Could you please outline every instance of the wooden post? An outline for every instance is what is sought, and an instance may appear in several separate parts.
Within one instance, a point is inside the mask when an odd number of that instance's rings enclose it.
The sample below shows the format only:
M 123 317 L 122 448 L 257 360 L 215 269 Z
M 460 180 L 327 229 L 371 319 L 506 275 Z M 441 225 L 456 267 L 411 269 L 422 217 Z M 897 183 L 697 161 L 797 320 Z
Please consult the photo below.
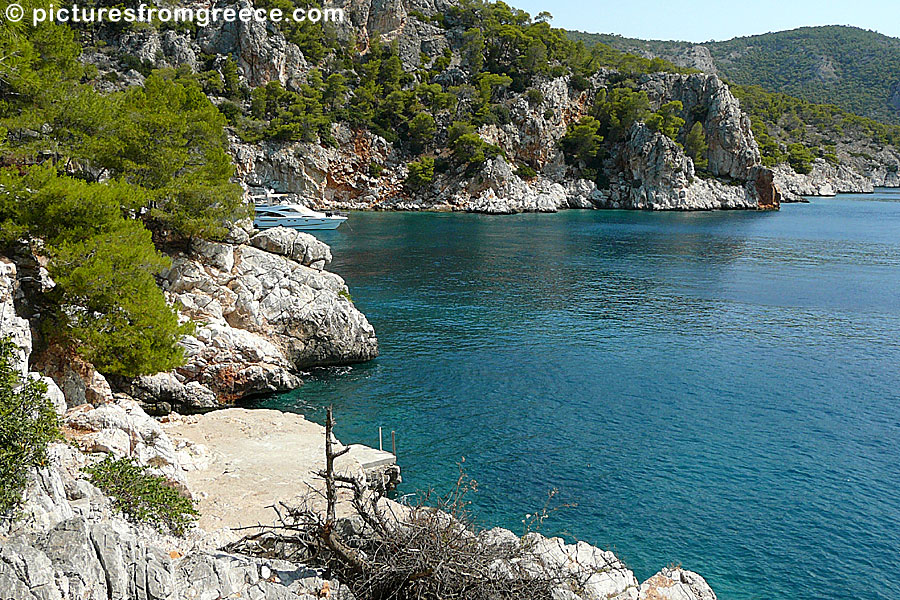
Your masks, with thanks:
M 396 447 L 396 438 L 395 431 L 392 430 L 391 434 L 392 450 L 392 454 L 396 457 L 397 452 Z
M 378 429 L 379 433 L 379 450 L 383 452 L 383 443 L 382 432 L 382 428 L 380 425 Z

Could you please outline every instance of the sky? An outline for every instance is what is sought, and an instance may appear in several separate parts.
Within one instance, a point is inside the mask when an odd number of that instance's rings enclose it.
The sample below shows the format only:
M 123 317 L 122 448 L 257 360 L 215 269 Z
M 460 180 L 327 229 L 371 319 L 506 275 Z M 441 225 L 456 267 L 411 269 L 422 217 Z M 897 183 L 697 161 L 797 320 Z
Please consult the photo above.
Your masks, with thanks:
M 553 15 L 552 26 L 598 33 L 617 33 L 626 37 L 703 42 L 817 25 L 852 25 L 900 38 L 900 0 L 683 0 L 679 1 L 669 0 L 504 0 L 510 5 L 527 11 L 533 16 L 542 11 L 548 11 Z

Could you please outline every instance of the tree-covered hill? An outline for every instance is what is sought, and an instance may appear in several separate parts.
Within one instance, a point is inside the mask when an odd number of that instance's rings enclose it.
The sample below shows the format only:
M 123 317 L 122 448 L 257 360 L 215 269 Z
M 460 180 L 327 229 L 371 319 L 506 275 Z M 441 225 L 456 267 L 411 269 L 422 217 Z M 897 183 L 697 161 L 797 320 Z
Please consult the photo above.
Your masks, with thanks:
M 900 124 L 900 40 L 871 31 L 845 26 L 803 27 L 805 28 L 702 44 L 673 41 L 644 41 L 613 35 L 570 32 L 572 38 L 586 43 L 601 42 L 623 51 L 665 58 L 681 65 L 716 71 L 723 78 L 741 85 L 758 85 L 769 91 L 785 93 L 814 103 L 833 104 L 850 112 L 889 123 Z

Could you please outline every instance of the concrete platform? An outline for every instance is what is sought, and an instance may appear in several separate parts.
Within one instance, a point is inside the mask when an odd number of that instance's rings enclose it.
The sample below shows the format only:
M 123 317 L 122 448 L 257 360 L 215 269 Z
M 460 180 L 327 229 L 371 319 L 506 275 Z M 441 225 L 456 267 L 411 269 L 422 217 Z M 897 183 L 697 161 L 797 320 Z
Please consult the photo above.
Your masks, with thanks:
M 213 412 L 197 417 L 186 417 L 162 424 L 177 447 L 179 439 L 187 440 L 192 452 L 203 454 L 192 461 L 196 468 L 186 472 L 188 486 L 194 496 L 199 499 L 200 527 L 212 532 L 223 527 L 233 528 L 275 523 L 276 516 L 270 506 L 281 502 L 296 504 L 307 501 L 317 508 L 324 507 L 324 483 L 315 475 L 325 467 L 325 444 L 324 427 L 305 419 L 300 415 L 272 410 L 227 409 Z M 350 452 L 335 461 L 338 472 L 360 476 L 371 469 L 378 469 L 396 463 L 394 455 L 360 445 L 353 445 Z M 338 508 L 339 516 L 352 510 L 344 501 Z
M 390 452 L 379 450 L 360 444 L 351 444 L 350 449 L 349 456 L 359 462 L 363 469 L 367 471 L 378 469 L 396 464 L 396 457 Z

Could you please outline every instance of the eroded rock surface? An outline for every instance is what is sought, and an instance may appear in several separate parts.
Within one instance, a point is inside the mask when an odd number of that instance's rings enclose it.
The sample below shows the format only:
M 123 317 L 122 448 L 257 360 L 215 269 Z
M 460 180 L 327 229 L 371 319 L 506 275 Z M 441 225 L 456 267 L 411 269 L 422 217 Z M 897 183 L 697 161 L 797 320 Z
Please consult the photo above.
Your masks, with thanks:
M 322 589 L 330 589 L 332 598 L 347 600 L 353 597 L 338 581 L 325 579 L 321 571 L 285 561 L 260 559 L 218 551 L 214 539 L 196 531 L 187 538 L 170 537 L 144 526 L 137 526 L 125 520 L 112 509 L 110 500 L 80 474 L 86 456 L 62 445 L 52 448 L 50 467 L 31 473 L 21 519 L 11 525 L 5 524 L 0 534 L 0 589 L 5 596 L 19 600 L 129 600 L 133 599 L 164 600 L 237 597 L 254 599 L 309 600 L 321 597 Z
M 142 377 L 133 381 L 117 382 L 119 387 L 146 405 L 154 414 L 164 414 L 174 409 L 187 413 L 221 408 L 249 395 L 293 389 L 301 384 L 300 374 L 304 368 L 362 362 L 376 357 L 378 349 L 374 329 L 353 304 L 343 279 L 323 269 L 332 260 L 329 247 L 308 234 L 281 228 L 245 236 L 247 243 L 199 242 L 190 251 L 177 254 L 161 285 L 172 301 L 178 304 L 182 316 L 198 323 L 195 331 L 180 342 L 186 350 L 187 364 L 170 373 Z

